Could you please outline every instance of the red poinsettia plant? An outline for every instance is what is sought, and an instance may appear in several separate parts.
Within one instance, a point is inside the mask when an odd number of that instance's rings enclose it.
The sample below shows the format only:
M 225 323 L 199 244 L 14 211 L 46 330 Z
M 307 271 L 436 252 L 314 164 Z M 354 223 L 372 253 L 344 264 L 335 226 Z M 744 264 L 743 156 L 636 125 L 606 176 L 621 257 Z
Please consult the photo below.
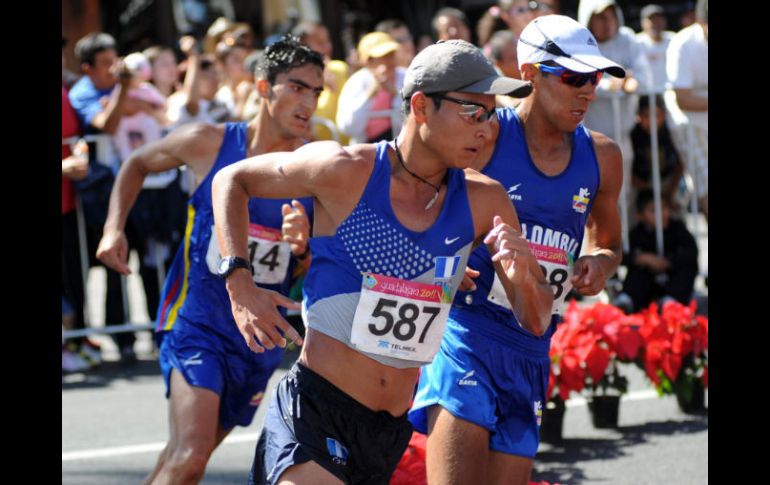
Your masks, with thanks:
M 696 301 L 687 306 L 674 301 L 669 301 L 663 305 L 662 312 L 658 312 L 658 305 L 654 303 L 646 310 L 641 313 L 643 320 L 639 332 L 644 341 L 644 351 L 639 362 L 660 395 L 675 393 L 690 396 L 699 379 L 705 389 L 708 385 L 708 318 L 696 314 Z
M 637 357 L 643 342 L 638 330 L 642 322 L 641 315 L 625 315 L 622 310 L 611 305 L 599 302 L 589 306 L 579 307 L 573 299 L 569 306 L 551 341 L 550 355 L 551 359 L 551 370 L 547 395 L 551 398 L 558 396 L 561 400 L 567 400 L 571 392 L 580 392 L 587 386 L 595 393 L 607 393 L 611 388 L 621 394 L 627 391 L 627 380 L 619 373 L 617 362 L 633 362 Z

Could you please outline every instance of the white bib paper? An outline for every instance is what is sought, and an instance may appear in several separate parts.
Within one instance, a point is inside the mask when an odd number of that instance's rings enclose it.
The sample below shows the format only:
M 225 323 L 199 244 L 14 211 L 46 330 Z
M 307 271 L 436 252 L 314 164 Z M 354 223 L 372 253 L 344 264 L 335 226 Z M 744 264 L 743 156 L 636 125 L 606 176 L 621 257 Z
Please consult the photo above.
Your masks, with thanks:
M 567 252 L 563 250 L 529 242 L 528 245 L 533 255 L 537 260 L 546 277 L 547 282 L 553 287 L 554 295 L 552 313 L 561 315 L 566 297 L 572 287 L 571 280 L 573 264 Z M 487 300 L 510 310 L 511 307 L 503 286 L 496 272 L 493 284 L 488 296 Z
M 253 280 L 258 284 L 278 284 L 284 281 L 289 266 L 291 251 L 289 243 L 281 241 L 281 231 L 256 224 L 249 224 L 249 235 L 248 239 L 249 259 L 253 268 Z M 213 224 L 212 233 L 206 259 L 208 267 L 213 274 L 217 274 L 217 266 L 221 256 Z
M 390 357 L 427 363 L 431 361 L 439 348 L 451 306 L 453 291 L 449 285 L 432 285 L 408 281 L 377 274 L 365 274 L 363 278 L 360 299 L 354 317 L 350 342 L 357 348 L 366 352 Z

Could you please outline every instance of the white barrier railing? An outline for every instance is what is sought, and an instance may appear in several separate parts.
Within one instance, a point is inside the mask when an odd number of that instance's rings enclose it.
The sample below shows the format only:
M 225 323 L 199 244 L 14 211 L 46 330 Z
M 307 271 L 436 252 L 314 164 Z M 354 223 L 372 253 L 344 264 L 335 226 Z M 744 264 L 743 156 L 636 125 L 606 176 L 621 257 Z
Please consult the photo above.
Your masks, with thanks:
M 134 324 L 110 325 L 108 321 L 103 328 L 90 326 L 92 322 L 89 309 L 88 289 L 89 259 L 85 219 L 80 198 L 76 196 L 76 217 L 78 236 L 78 249 L 80 257 L 81 275 L 83 287 L 83 314 L 85 329 L 63 330 L 61 338 L 65 339 L 86 336 L 94 334 L 106 334 L 147 330 L 153 330 L 153 324 Z M 76 143 L 81 139 L 96 144 L 96 153 L 108 153 L 109 148 L 104 148 L 104 144 L 112 144 L 111 135 L 97 134 L 93 135 L 75 136 L 62 139 L 62 145 L 68 144 L 73 151 Z M 120 275 L 121 296 L 123 304 L 124 321 L 129 321 L 129 305 L 126 276 Z M 165 277 L 165 269 L 162 263 L 155 266 L 158 272 L 159 288 L 162 288 Z M 77 302 L 70 302 L 74 305 Z

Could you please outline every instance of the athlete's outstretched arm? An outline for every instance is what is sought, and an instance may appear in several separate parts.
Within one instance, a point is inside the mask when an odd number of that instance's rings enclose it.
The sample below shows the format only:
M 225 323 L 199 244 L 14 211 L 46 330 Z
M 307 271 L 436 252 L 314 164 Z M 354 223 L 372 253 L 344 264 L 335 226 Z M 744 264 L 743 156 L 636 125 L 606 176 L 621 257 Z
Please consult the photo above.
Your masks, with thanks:
M 213 126 L 202 124 L 193 124 L 181 127 L 162 139 L 145 145 L 133 152 L 120 169 L 111 192 L 108 212 L 103 230 L 103 236 L 98 246 L 96 256 L 106 265 L 124 275 L 131 274 L 127 264 L 128 252 L 128 245 L 124 232 L 127 217 L 136 200 L 147 174 L 160 172 L 187 165 L 195 172 L 199 181 L 208 171 L 212 165 L 222 139 L 221 130 Z
M 576 260 L 572 280 L 574 289 L 583 295 L 596 295 L 604 288 L 607 279 L 614 274 L 622 258 L 622 242 L 620 217 L 618 209 L 618 200 L 623 178 L 622 154 L 617 144 L 606 136 L 596 132 L 591 132 L 600 169 L 600 186 L 594 200 L 586 226 L 586 254 Z
M 536 260 L 530 251 L 526 239 L 522 234 L 517 215 L 504 188 L 498 182 L 466 169 L 471 197 L 471 206 L 476 230 L 488 247 L 497 273 L 502 283 L 516 318 L 524 328 L 536 335 L 542 335 L 547 329 L 551 320 L 551 309 L 553 301 L 553 292 Z
M 223 256 L 235 256 L 247 259 L 248 198 L 252 197 L 273 198 L 296 198 L 313 196 L 319 206 L 342 197 L 345 187 L 339 187 L 339 181 L 350 175 L 352 156 L 335 142 L 320 142 L 306 145 L 293 152 L 276 152 L 246 159 L 222 169 L 215 175 L 212 185 L 212 199 L 217 239 Z M 227 278 L 226 287 L 230 296 L 233 315 L 240 331 L 252 351 L 258 352 L 287 344 L 281 332 L 298 344 L 302 343 L 301 337 L 278 313 L 276 305 L 297 309 L 297 304 L 276 292 L 259 288 L 254 284 L 249 271 L 245 269 L 237 269 Z

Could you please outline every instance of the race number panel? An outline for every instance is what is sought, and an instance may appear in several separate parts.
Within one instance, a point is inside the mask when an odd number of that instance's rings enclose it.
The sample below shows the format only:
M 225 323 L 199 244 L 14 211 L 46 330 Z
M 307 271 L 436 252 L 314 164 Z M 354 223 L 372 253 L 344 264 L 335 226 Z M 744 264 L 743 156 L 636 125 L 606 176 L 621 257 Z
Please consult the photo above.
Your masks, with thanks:
M 248 241 L 249 259 L 253 268 L 253 278 L 256 284 L 278 284 L 284 281 L 289 265 L 291 252 L 289 244 L 281 241 L 281 231 L 256 224 L 250 224 Z M 208 267 L 213 274 L 217 274 L 217 265 L 221 255 L 218 245 L 214 226 L 212 226 L 212 233 L 206 258 Z
M 547 280 L 554 292 L 554 299 L 551 313 L 561 315 L 566 297 L 572 287 L 571 280 L 573 265 L 567 252 L 563 250 L 533 243 L 528 243 L 531 252 L 538 262 Z M 496 272 L 493 284 L 488 296 L 488 301 L 511 310 L 511 307 L 503 286 Z
M 376 274 L 364 274 L 360 297 L 354 318 L 350 342 L 357 348 L 366 352 L 385 356 L 421 362 L 430 362 L 438 350 L 451 306 L 452 290 L 448 285 L 432 285 L 408 281 Z

